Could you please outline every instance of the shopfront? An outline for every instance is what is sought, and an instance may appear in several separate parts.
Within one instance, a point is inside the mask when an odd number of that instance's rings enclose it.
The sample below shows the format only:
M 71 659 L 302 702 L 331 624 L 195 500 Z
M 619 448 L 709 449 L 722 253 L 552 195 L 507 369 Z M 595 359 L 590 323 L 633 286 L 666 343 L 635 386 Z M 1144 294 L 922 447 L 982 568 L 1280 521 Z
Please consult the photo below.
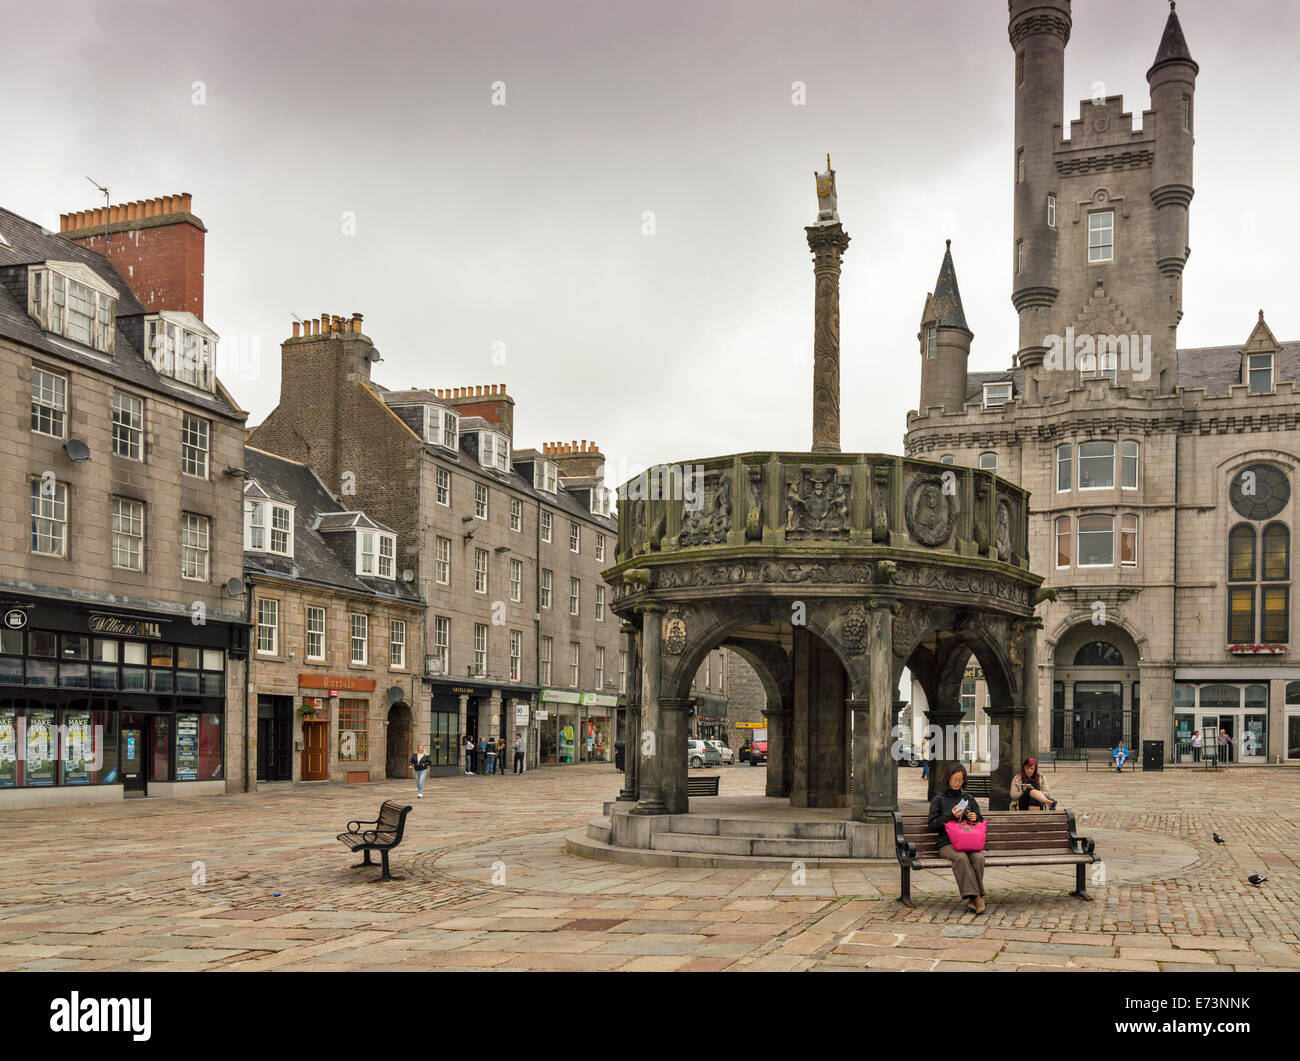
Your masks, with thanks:
M 1184 761 L 1192 758 L 1191 740 L 1194 733 L 1199 732 L 1205 748 L 1216 748 L 1220 759 L 1228 762 L 1263 763 L 1268 759 L 1269 684 L 1261 682 L 1238 683 L 1220 682 L 1178 682 L 1174 688 L 1174 738 L 1177 758 Z M 1220 731 L 1227 736 L 1227 744 L 1218 745 Z M 1292 726 L 1288 709 L 1288 729 Z
M 431 701 L 430 734 L 427 751 L 432 763 L 431 773 L 435 776 L 445 776 L 457 773 L 461 769 L 463 736 L 460 731 L 460 695 L 446 690 L 434 691 Z
M 597 762 L 612 762 L 614 737 L 613 730 L 613 715 L 618 703 L 618 696 L 609 694 L 587 693 L 582 695 L 584 715 L 581 721 L 581 731 L 583 738 L 580 754 L 582 761 Z
M 0 634 L 0 792 L 13 791 L 9 806 L 31 802 L 17 795 L 24 790 L 83 790 L 85 799 L 225 792 L 225 674 L 230 628 L 225 624 L 198 626 L 174 618 L 135 616 L 35 603 L 22 607 L 7 606 Z M 88 791 L 104 787 L 102 797 Z

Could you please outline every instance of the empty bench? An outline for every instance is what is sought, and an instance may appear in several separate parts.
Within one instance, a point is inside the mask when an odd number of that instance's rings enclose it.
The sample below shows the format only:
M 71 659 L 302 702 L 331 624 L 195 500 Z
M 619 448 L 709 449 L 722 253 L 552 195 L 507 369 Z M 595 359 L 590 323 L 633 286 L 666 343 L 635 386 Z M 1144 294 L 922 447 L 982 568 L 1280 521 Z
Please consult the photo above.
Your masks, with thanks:
M 1076 870 L 1075 890 L 1070 894 L 1086 901 L 1093 899 L 1086 891 L 1085 867 L 1097 861 L 1094 841 L 1076 834 L 1073 812 L 1066 810 L 1049 812 L 993 812 L 985 815 L 988 822 L 985 852 L 985 867 L 1074 865 Z M 896 852 L 901 870 L 900 902 L 909 907 L 913 906 L 911 895 L 911 871 L 924 869 L 950 870 L 951 863 L 938 854 L 938 840 L 928 823 L 928 814 L 894 814 Z
M 990 798 L 990 775 L 972 775 L 968 774 L 963 790 L 971 795 L 985 799 Z
M 413 807 L 386 800 L 382 805 L 376 821 L 354 821 L 349 823 L 347 832 L 338 835 L 338 839 L 354 852 L 364 851 L 364 862 L 355 864 L 353 868 L 374 865 L 370 857 L 370 851 L 378 851 L 382 857 L 382 880 L 399 880 L 403 878 L 391 876 L 389 869 L 389 852 L 401 843 L 404 832 L 404 822 Z
M 719 792 L 719 786 L 720 776 L 687 777 L 687 796 L 717 796 Z

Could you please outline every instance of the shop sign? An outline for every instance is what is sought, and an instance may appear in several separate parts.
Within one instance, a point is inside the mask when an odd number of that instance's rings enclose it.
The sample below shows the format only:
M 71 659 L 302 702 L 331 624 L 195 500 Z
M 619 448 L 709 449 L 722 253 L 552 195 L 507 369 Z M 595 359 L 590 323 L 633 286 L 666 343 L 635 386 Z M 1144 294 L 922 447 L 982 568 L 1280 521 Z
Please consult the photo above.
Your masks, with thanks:
M 527 726 L 529 719 L 529 704 L 516 702 L 514 706 L 515 712 L 515 726 Z
M 580 693 L 573 691 L 567 690 L 543 689 L 540 698 L 543 702 L 552 702 L 574 704 L 579 704 L 582 702 Z
M 534 716 L 537 721 L 547 721 L 549 718 L 549 711 L 546 709 L 537 709 Z
M 20 630 L 25 628 L 27 624 L 27 614 L 25 610 L 20 608 L 13 608 L 5 612 L 4 619 L 4 627 L 11 630 Z
M 344 691 L 373 692 L 376 688 L 376 680 L 338 676 L 328 676 L 299 673 L 299 687 L 305 689 L 323 689 L 328 690 L 330 696 L 336 696 L 340 690 Z
M 88 626 L 91 632 L 158 639 L 162 637 L 159 623 L 141 620 L 125 619 L 113 616 L 91 615 L 88 619 Z
M 596 718 L 607 718 L 609 714 L 608 709 L 605 705 L 593 704 L 589 704 L 587 708 L 587 713 L 589 717 Z
M 965 668 L 963 675 L 964 679 L 984 680 L 984 673 L 981 666 L 975 666 Z
M 581 695 L 581 703 L 588 705 L 597 705 L 609 707 L 616 706 L 618 699 L 617 695 L 597 693 L 585 693 Z
M 757 729 L 766 728 L 766 722 L 755 722 L 739 721 L 732 724 L 737 728 Z
M 457 694 L 478 695 L 480 690 L 470 687 L 452 686 L 450 692 Z

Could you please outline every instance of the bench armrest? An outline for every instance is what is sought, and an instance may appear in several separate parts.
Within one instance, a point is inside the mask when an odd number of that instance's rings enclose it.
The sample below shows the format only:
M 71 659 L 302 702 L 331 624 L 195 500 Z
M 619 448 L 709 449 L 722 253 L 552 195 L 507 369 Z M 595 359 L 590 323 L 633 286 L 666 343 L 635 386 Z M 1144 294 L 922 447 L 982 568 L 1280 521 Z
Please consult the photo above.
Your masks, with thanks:
M 362 825 L 377 825 L 379 821 L 375 820 L 373 821 L 353 821 L 349 822 L 347 831 L 352 832 L 359 832 Z
M 1091 838 L 1078 836 L 1076 832 L 1076 824 L 1073 811 L 1066 809 L 1065 812 L 1067 816 L 1070 843 L 1072 851 L 1077 854 L 1095 854 L 1095 843 Z

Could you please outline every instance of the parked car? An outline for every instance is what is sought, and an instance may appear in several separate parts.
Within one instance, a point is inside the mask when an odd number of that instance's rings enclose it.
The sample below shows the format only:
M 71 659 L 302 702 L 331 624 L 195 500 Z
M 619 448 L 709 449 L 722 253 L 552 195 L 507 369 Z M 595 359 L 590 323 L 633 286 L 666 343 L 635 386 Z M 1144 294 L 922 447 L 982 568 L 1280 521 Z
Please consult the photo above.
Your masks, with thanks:
M 722 762 L 722 757 L 716 749 L 708 746 L 707 742 L 700 740 L 688 740 L 687 745 L 688 765 L 693 768 L 700 768 L 706 766 L 720 766 Z
M 735 760 L 734 752 L 726 744 L 719 740 L 707 740 L 703 742 L 720 753 L 722 765 L 732 765 Z
M 754 741 L 750 748 L 747 759 L 751 766 L 755 766 L 767 763 L 767 755 L 768 743 L 765 739 L 761 741 Z

